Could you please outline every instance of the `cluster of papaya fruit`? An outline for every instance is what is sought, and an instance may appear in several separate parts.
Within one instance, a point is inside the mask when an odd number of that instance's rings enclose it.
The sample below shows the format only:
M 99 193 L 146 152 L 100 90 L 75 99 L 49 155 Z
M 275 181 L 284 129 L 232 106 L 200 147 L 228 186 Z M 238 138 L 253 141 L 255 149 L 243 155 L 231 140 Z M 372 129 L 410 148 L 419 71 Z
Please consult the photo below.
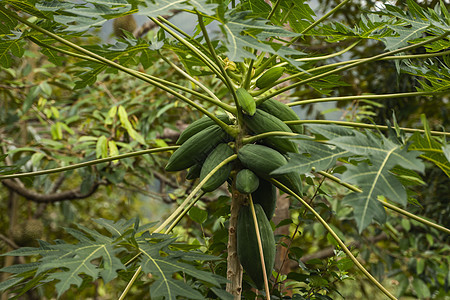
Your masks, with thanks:
M 238 105 L 242 112 L 240 120 L 242 124 L 235 117 L 224 114 L 216 116 L 223 122 L 238 129 L 240 133 L 235 137 L 231 136 L 210 118 L 206 116 L 190 124 L 182 133 L 177 142 L 180 146 L 171 156 L 166 167 L 166 171 L 177 171 L 188 169 L 187 179 L 191 180 L 199 178 L 201 182 L 209 173 L 226 159 L 236 154 L 238 159 L 223 166 L 214 173 L 201 187 L 203 191 L 210 192 L 215 190 L 227 181 L 234 186 L 237 191 L 246 195 L 253 200 L 255 212 L 262 244 L 266 271 L 269 279 L 275 260 L 275 241 L 270 222 L 276 208 L 276 187 L 272 184 L 271 179 L 276 180 L 294 192 L 301 195 L 302 189 L 301 179 L 298 173 L 292 173 L 277 175 L 270 174 L 276 169 L 286 164 L 287 160 L 285 154 L 289 152 L 298 152 L 297 146 L 291 141 L 285 138 L 275 135 L 266 136 L 255 143 L 245 143 L 243 137 L 271 132 L 287 132 L 302 133 L 302 125 L 286 125 L 284 121 L 300 120 L 297 115 L 289 106 L 273 99 L 269 99 L 257 105 L 254 99 L 248 91 L 239 87 L 236 91 Z M 264 285 L 262 268 L 253 216 L 248 201 L 240 207 L 237 228 L 237 246 L 239 259 L 245 271 L 254 282 L 257 288 L 262 289 Z M 261 88 L 279 78 L 284 70 L 275 69 L 276 73 L 272 69 L 264 73 L 257 81 L 255 85 Z

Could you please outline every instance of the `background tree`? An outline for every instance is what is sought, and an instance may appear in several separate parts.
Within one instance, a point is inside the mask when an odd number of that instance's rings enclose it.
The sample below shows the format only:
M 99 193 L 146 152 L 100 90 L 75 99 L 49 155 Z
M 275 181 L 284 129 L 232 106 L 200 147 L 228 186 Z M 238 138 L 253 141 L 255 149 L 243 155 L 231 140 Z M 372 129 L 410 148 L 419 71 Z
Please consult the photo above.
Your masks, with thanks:
M 407 294 L 424 298 L 444 295 L 448 264 L 443 258 L 448 252 L 448 229 L 406 213 L 387 200 L 406 205 L 406 193 L 413 213 L 427 216 L 444 225 L 448 202 L 435 206 L 436 190 L 445 191 L 449 174 L 448 151 L 443 133 L 430 131 L 426 119 L 421 118 L 425 131 L 410 129 L 400 130 L 399 126 L 418 127 L 420 113 L 434 111 L 410 104 L 433 100 L 444 108 L 432 113 L 431 122 L 445 128 L 445 104 L 448 99 L 448 52 L 449 16 L 443 1 L 429 10 L 410 0 L 404 8 L 394 6 L 363 16 L 345 1 L 335 6 L 328 3 L 319 8 L 329 13 L 318 19 L 307 4 L 296 1 L 278 1 L 271 6 L 262 1 L 244 1 L 238 4 L 196 2 L 168 5 L 164 11 L 157 4 L 95 3 L 94 7 L 70 3 L 32 3 L 2 1 L 2 95 L 4 108 L 1 112 L 4 161 L 2 183 L 7 188 L 1 191 L 8 200 L 1 203 L 9 213 L 2 222 L 2 239 L 8 249 L 31 245 L 36 237 L 70 240 L 60 228 L 75 220 L 81 231 L 67 230 L 78 241 L 74 246 L 61 242 L 60 246 L 41 241 L 36 249 L 22 248 L 13 253 L 22 264 L 26 255 L 42 255 L 40 263 L 11 266 L 12 256 L 6 256 L 3 271 L 17 274 L 2 283 L 2 290 L 9 288 L 20 294 L 42 281 L 57 279 L 53 284 L 41 287 L 40 293 L 51 295 L 54 286 L 59 293 L 92 295 L 129 294 L 146 297 L 144 286 L 150 286 L 152 298 L 159 295 L 172 299 L 183 289 L 183 295 L 191 298 L 226 297 L 223 279 L 205 274 L 205 270 L 228 277 L 234 285 L 227 285 L 227 291 L 238 297 L 240 293 L 239 265 L 224 249 L 235 250 L 233 238 L 228 239 L 227 230 L 235 226 L 237 211 L 245 197 L 233 190 L 231 202 L 227 190 L 222 188 L 215 194 L 195 194 L 203 184 L 185 180 L 186 172 L 168 173 L 164 171 L 168 156 L 163 151 L 178 149 L 173 144 L 182 125 L 217 110 L 227 111 L 236 117 L 232 127 L 221 124 L 233 138 L 235 152 L 244 144 L 264 140 L 272 147 L 283 142 L 254 132 L 246 108 L 235 93 L 238 87 L 248 90 L 259 104 L 273 96 L 293 107 L 336 100 L 343 113 L 343 125 L 391 131 L 387 139 L 378 131 L 358 131 L 336 126 L 323 118 L 325 112 L 296 124 L 322 123 L 326 126 L 307 125 L 305 135 L 292 139 L 305 154 L 288 154 L 289 162 L 276 173 L 285 174 L 283 168 L 302 175 L 304 190 L 292 197 L 284 218 L 273 220 L 278 227 L 290 226 L 286 239 L 279 239 L 278 264 L 269 283 L 272 296 L 298 296 L 306 298 L 336 298 L 335 293 L 346 294 L 341 282 L 354 275 L 361 290 L 374 296 L 372 283 L 390 294 L 371 277 L 366 281 L 350 271 L 356 261 L 337 236 L 361 251 L 357 256 L 379 281 L 390 278 L 398 295 Z M 85 31 L 109 19 L 136 12 L 147 16 L 162 29 L 141 39 L 126 33 L 115 45 L 101 44 Z M 172 214 L 162 226 L 142 226 L 133 216 L 142 210 L 141 219 L 157 220 L 167 209 L 163 202 L 172 203 L 186 199 L 190 217 L 181 219 L 185 226 L 174 227 L 186 211 Z M 169 14 L 171 9 L 189 11 L 198 21 L 197 32 L 191 37 L 159 15 Z M 285 76 L 268 81 L 268 86 L 258 86 L 256 78 L 272 67 L 284 67 Z M 224 35 L 210 41 L 205 25 L 215 20 Z M 365 171 L 378 173 L 397 185 L 391 191 L 387 185 L 377 185 L 374 175 L 360 176 Z M 245 274 L 243 284 L 245 298 L 254 297 L 254 283 Z M 419 157 L 441 168 L 430 168 L 423 179 L 415 172 L 425 170 Z M 176 243 L 167 235 L 149 235 L 153 232 L 172 232 L 186 243 Z M 58 262 L 64 271 L 58 273 L 53 261 L 68 255 L 70 259 Z M 77 257 L 93 263 L 80 270 Z M 400 214 L 385 213 L 379 202 Z M 390 128 L 366 124 L 362 121 L 394 126 Z M 91 260 L 90 255 L 101 248 L 106 249 Z M 99 217 L 122 221 L 90 220 Z M 214 256 L 199 256 L 195 249 Z M 150 198 L 161 200 L 148 207 Z M 112 286 L 103 284 L 111 280 L 118 282 Z M 276 25 L 289 25 L 290 32 Z M 274 182 L 288 194 L 293 192 Z M 152 277 L 138 276 L 142 270 Z M 422 179 L 429 184 L 430 188 L 424 188 Z M 147 83 L 129 79 L 130 75 Z M 79 252 L 85 246 L 91 251 Z

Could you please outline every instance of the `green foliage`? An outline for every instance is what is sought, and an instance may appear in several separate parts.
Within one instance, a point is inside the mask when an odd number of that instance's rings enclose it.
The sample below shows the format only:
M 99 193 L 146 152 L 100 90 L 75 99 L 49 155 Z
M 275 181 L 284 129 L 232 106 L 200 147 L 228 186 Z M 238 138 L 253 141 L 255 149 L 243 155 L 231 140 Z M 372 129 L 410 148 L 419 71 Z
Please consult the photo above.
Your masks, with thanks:
M 172 278 L 174 273 L 181 272 L 190 278 L 196 278 L 214 286 L 218 286 L 226 281 L 218 276 L 213 276 L 208 272 L 197 269 L 195 262 L 201 261 L 216 260 L 215 256 L 209 256 L 195 250 L 182 251 L 183 244 L 175 243 L 176 239 L 164 234 L 151 234 L 147 231 L 151 224 L 139 225 L 139 221 L 135 219 L 127 221 L 122 220 L 115 222 L 103 219 L 94 220 L 100 225 L 102 231 L 107 230 L 108 234 L 79 225 L 79 230 L 69 228 L 65 230 L 79 242 L 71 244 L 62 241 L 52 244 L 42 241 L 39 248 L 23 248 L 7 253 L 13 256 L 41 256 L 40 262 L 4 268 L 0 271 L 16 274 L 9 281 L 2 283 L 1 291 L 13 287 L 17 289 L 31 281 L 35 284 L 58 281 L 55 286 L 59 297 L 73 285 L 79 288 L 87 274 L 91 281 L 101 277 L 105 284 L 118 277 L 118 272 L 131 272 L 140 266 L 145 274 L 151 274 L 157 277 L 151 286 L 151 294 L 155 296 L 163 296 L 169 299 L 175 299 L 179 295 L 187 295 L 192 299 L 202 299 L 201 294 L 193 288 L 191 284 L 187 284 L 182 280 Z M 120 257 L 124 251 L 139 258 L 128 262 L 125 266 Z
M 396 298 L 379 283 L 389 277 L 399 282 L 395 294 L 426 298 L 443 295 L 448 281 L 448 238 L 439 232 L 449 233 L 446 214 L 450 172 L 447 111 L 450 76 L 450 16 L 443 0 L 433 8 L 410 0 L 395 6 L 369 7 L 363 14 L 354 14 L 355 5 L 344 1 L 329 11 L 330 0 L 313 12 L 307 1 L 197 1 L 45 1 L 1 0 L 0 5 L 0 97 L 4 99 L 0 113 L 0 179 L 7 188 L 0 190 L 10 220 L 1 219 L 0 229 L 8 235 L 7 247 L 15 247 L 12 226 L 22 226 L 28 220 L 43 219 L 50 242 L 39 241 L 39 247 L 19 248 L 2 255 L 19 257 L 25 264 L 6 262 L 2 272 L 14 274 L 0 284 L 0 290 L 20 296 L 36 288 L 48 297 L 65 294 L 91 298 L 90 283 L 95 282 L 112 294 L 118 294 L 151 298 L 228 299 L 241 293 L 228 287 L 223 275 L 236 284 L 239 264 L 232 260 L 236 247 L 230 228 L 235 227 L 239 209 L 255 186 L 241 194 L 236 189 L 236 175 L 245 165 L 264 180 L 265 214 L 272 219 L 277 181 L 293 190 L 284 211 L 275 213 L 275 228 L 291 227 L 277 238 L 277 244 L 287 252 L 277 258 L 283 263 L 274 270 L 267 270 L 269 288 L 257 293 L 292 299 L 331 299 L 348 291 L 344 287 L 354 275 L 364 290 L 370 284 L 392 299 Z M 101 43 L 94 31 L 110 19 L 131 14 L 146 16 L 161 29 L 136 37 L 131 34 Z M 196 30 L 192 36 L 161 16 L 175 11 L 184 11 L 196 20 Z M 313 105 L 330 101 L 352 104 L 320 109 L 316 120 L 300 120 L 296 113 L 313 116 Z M 134 212 L 165 221 L 157 228 L 148 231 L 153 225 L 140 226 Z M 226 142 L 227 156 L 204 162 L 219 142 Z M 243 298 L 256 297 L 247 273 L 243 274 Z M 209 179 L 221 174 L 224 164 L 229 169 L 213 188 L 198 192 Z M 341 110 L 342 127 L 321 119 Z M 167 218 L 163 201 L 180 205 Z M 305 259 L 330 245 L 328 257 Z M 74 219 L 78 229 L 66 229 L 69 237 L 58 229 Z M 41 204 L 18 205 L 16 194 Z M 176 132 L 190 124 L 175 148 Z M 353 274 L 356 267 L 365 274 L 367 282 Z M 425 130 L 418 130 L 417 116 L 426 112 L 421 121 Z M 256 236 L 251 245 L 244 245 L 259 253 Z M 198 181 L 194 170 L 207 164 Z M 218 25 L 219 32 L 212 35 L 210 24 Z M 287 271 L 281 269 L 291 261 L 296 264 Z M 264 233 L 273 235 L 268 221 Z M 179 149 L 168 157 L 163 151 Z M 124 217 L 130 221 L 106 221 Z M 84 221 L 96 217 L 95 225 Z M 264 281 L 257 274 L 259 289 Z M 227 180 L 227 188 L 216 187 Z M 225 191 L 231 198 L 217 196 Z M 147 202 L 149 198 L 158 200 L 157 204 Z M 391 203 L 407 208 L 410 214 Z M 301 111 L 290 108 L 302 104 Z M 272 239 L 267 249 L 276 247 Z M 244 152 L 252 147 L 263 150 Z M 355 248 L 347 249 L 351 239 Z M 354 256 L 357 247 L 360 259 Z

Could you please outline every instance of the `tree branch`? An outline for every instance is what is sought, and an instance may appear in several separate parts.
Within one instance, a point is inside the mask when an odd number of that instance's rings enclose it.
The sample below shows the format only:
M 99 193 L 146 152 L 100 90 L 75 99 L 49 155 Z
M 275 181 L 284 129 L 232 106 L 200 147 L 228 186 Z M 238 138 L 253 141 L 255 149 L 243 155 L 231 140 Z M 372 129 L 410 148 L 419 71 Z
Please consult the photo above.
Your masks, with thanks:
M 2 181 L 3 185 L 12 190 L 18 194 L 34 202 L 41 203 L 49 203 L 74 200 L 87 198 L 93 194 L 98 188 L 100 184 L 99 182 L 95 182 L 91 187 L 87 193 L 81 193 L 80 188 L 70 190 L 58 193 L 44 194 L 38 193 L 34 191 L 28 189 L 22 184 L 16 182 L 12 180 L 7 179 Z
M 312 259 L 322 259 L 330 257 L 334 255 L 335 246 L 331 246 L 324 249 L 301 257 L 301 261 L 304 263 Z M 373 244 L 378 242 L 384 240 L 388 239 L 388 235 L 384 232 L 378 235 L 371 237 L 367 239 L 367 244 Z M 359 248 L 363 245 L 362 241 L 354 241 L 350 243 L 349 244 L 347 248 L 351 249 L 354 248 Z
M 7 245 L 14 249 L 17 249 L 21 247 L 19 246 L 11 239 L 4 235 L 0 233 L 0 239 L 4 241 Z

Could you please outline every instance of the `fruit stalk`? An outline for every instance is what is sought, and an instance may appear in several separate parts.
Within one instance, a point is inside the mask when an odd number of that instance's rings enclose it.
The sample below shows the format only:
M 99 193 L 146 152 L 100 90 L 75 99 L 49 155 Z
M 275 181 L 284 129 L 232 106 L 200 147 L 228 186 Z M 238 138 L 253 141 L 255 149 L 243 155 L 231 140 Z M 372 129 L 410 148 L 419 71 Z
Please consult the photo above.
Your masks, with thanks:
M 258 244 L 259 251 L 261 262 L 264 284 L 266 295 L 266 300 L 270 300 L 270 293 L 268 283 L 267 273 L 265 265 L 263 249 L 257 218 L 251 195 L 249 195 L 249 198 L 250 206 L 253 218 L 256 235 Z

